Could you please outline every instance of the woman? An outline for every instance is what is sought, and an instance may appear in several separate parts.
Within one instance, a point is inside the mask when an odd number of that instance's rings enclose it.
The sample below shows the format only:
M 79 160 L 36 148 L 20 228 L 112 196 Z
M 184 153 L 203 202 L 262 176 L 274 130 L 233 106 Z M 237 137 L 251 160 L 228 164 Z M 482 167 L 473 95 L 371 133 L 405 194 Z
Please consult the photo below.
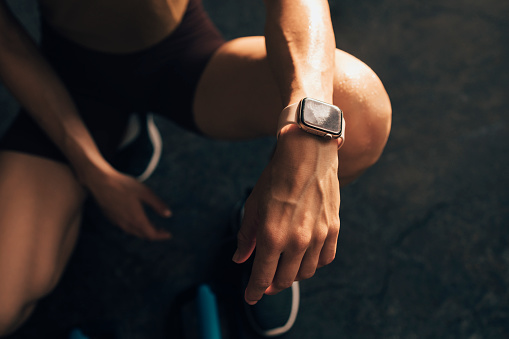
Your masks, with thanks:
M 92 194 L 112 222 L 131 234 L 153 240 L 169 239 L 170 234 L 154 228 L 142 210 L 145 203 L 167 218 L 171 213 L 166 204 L 140 182 L 115 170 L 109 162 L 121 140 L 130 113 L 150 111 L 164 115 L 189 130 L 214 138 L 236 139 L 279 134 L 274 156 L 260 178 L 247 202 L 234 262 L 244 262 L 257 250 L 245 300 L 254 305 L 264 294 L 274 294 L 290 286 L 294 281 L 311 277 L 317 268 L 334 260 L 339 229 L 339 174 L 342 186 L 354 179 L 379 158 L 389 135 L 391 116 L 390 102 L 381 82 L 367 66 L 348 54 L 336 49 L 327 0 L 266 0 L 266 37 L 251 37 L 225 42 L 207 17 L 199 0 L 143 0 L 136 1 L 104 0 L 40 0 L 42 27 L 42 43 L 39 50 L 10 13 L 6 5 L 0 1 L 0 77 L 24 108 L 0 143 L 0 301 L 0 336 L 12 332 L 27 319 L 39 299 L 51 291 L 59 279 L 73 249 L 79 229 L 83 202 L 87 194 Z M 298 102 L 305 96 L 341 107 L 347 126 L 347 138 L 339 152 L 337 142 L 312 135 L 293 125 L 277 126 L 282 108 Z

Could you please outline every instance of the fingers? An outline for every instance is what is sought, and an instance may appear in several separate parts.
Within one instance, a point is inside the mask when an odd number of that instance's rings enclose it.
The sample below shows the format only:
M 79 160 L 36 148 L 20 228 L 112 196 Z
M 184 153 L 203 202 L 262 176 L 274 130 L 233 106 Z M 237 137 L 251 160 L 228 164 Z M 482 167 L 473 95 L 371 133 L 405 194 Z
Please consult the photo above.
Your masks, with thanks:
M 157 213 L 161 216 L 167 218 L 171 216 L 171 212 L 167 205 L 154 193 L 147 187 L 145 185 L 141 184 L 142 185 L 141 199 L 148 205 Z
M 331 263 L 334 259 L 336 254 L 338 237 L 339 236 L 340 222 L 338 218 L 337 224 L 333 228 L 329 229 L 329 233 L 323 245 L 323 247 L 319 255 L 318 268 L 322 267 Z
M 137 215 L 136 227 L 142 238 L 155 241 L 160 240 L 166 240 L 171 238 L 171 234 L 165 230 L 157 228 L 151 223 L 143 209 L 142 204 L 140 203 Z M 145 203 L 161 216 L 167 218 L 171 216 L 171 212 L 165 203 L 145 185 L 140 183 L 141 189 L 140 196 L 140 200 Z
M 154 241 L 163 240 L 167 240 L 171 238 L 172 237 L 170 233 L 162 229 L 156 228 L 145 216 L 144 220 L 142 223 L 138 224 L 139 228 L 143 235 L 143 238 Z
M 237 235 L 237 249 L 233 256 L 232 260 L 236 263 L 240 264 L 246 261 L 252 254 L 255 248 L 256 244 L 256 226 L 257 220 L 252 213 L 253 209 L 246 206 L 244 216 L 242 221 L 242 225 Z
M 167 218 L 171 216 L 171 212 L 165 203 L 144 184 L 140 183 L 139 186 L 140 187 L 138 199 L 139 199 L 133 208 L 134 216 L 135 216 L 130 223 L 129 232 L 141 238 L 155 241 L 162 240 L 166 240 L 171 238 L 171 234 L 165 230 L 157 228 L 151 223 L 146 214 L 142 203 L 145 203 L 153 209 L 157 213 L 163 217 Z
M 311 278 L 315 273 L 318 267 L 319 263 L 320 254 L 323 247 L 323 241 L 322 243 L 318 243 L 308 249 L 303 258 L 296 277 L 296 280 L 303 280 Z
M 256 253 L 251 275 L 245 292 L 245 300 L 248 304 L 253 305 L 257 303 L 262 297 L 267 289 L 271 285 L 278 266 L 278 262 L 280 258 L 280 253 L 276 251 L 272 251 L 264 248 L 259 248 Z
M 265 294 L 272 295 L 276 294 L 285 289 L 290 287 L 296 279 L 297 274 L 301 265 L 302 260 L 304 256 L 304 252 L 298 253 L 293 253 L 287 252 L 282 254 L 279 261 L 278 268 L 273 281 L 269 287 L 265 292 Z
M 134 211 L 135 218 L 127 223 L 127 224 L 123 229 L 127 232 L 132 234 L 140 238 L 155 241 L 162 240 L 166 240 L 171 238 L 171 234 L 165 230 L 156 228 L 149 220 L 145 213 L 140 202 L 139 206 L 135 207 L 133 213 Z
M 315 273 L 317 268 L 324 266 L 332 262 L 335 256 L 337 241 L 339 233 L 339 224 L 334 224 L 327 227 L 316 225 L 314 235 L 309 239 L 304 239 L 289 241 L 286 246 L 281 247 L 274 246 L 269 242 L 263 242 L 265 247 L 258 247 L 253 266 L 252 274 L 245 292 L 245 298 L 246 302 L 252 305 L 262 298 L 263 294 L 271 295 L 276 294 L 285 289 L 291 287 L 294 281 L 307 279 L 312 277 Z M 278 250 L 280 248 L 284 251 Z
M 165 203 L 154 194 L 148 187 L 129 176 L 116 171 L 111 171 L 107 176 L 94 185 L 90 185 L 89 189 L 107 217 L 114 223 L 125 231 L 138 237 L 153 240 L 164 240 L 172 237 L 168 232 L 156 228 L 148 219 L 144 209 L 144 203 L 150 206 L 159 214 L 164 217 L 169 217 L 171 213 Z

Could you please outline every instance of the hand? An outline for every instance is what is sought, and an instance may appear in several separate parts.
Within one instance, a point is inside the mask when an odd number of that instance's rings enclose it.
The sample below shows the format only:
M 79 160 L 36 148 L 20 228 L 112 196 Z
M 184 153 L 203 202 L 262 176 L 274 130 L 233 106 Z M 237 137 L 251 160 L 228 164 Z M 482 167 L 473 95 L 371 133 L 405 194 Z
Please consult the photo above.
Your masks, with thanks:
M 233 259 L 236 263 L 245 262 L 252 254 L 256 246 L 256 252 L 251 275 L 245 293 L 245 301 L 253 306 L 264 294 L 275 294 L 284 289 L 290 287 L 295 280 L 307 279 L 314 275 L 316 269 L 331 262 L 335 256 L 340 224 L 339 217 L 340 196 L 339 192 L 337 142 L 322 140 L 298 130 L 281 134 L 273 158 L 262 174 L 246 203 L 244 217 L 238 236 L 238 247 Z
M 149 188 L 132 177 L 121 173 L 112 168 L 109 168 L 93 175 L 88 176 L 89 179 L 84 182 L 110 221 L 117 225 L 126 232 L 134 235 L 140 238 L 145 238 L 151 240 L 165 240 L 171 238 L 171 234 L 163 230 L 157 229 L 149 220 L 142 205 L 147 204 L 160 215 L 167 218 L 171 216 L 171 212 L 163 201 L 152 192 Z

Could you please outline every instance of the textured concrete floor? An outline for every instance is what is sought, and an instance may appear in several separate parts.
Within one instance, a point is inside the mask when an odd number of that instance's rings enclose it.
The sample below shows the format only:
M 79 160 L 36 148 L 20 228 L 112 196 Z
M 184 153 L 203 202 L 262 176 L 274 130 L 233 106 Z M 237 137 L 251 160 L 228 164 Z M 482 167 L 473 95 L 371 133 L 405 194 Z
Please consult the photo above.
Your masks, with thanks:
M 394 113 L 393 130 L 384 155 L 358 182 L 342 190 L 342 225 L 337 260 L 302 285 L 302 307 L 295 328 L 286 338 L 509 338 L 509 135 L 508 131 L 509 55 L 509 2 L 491 0 L 482 2 L 467 0 L 438 1 L 380 0 L 358 1 L 330 1 L 338 46 L 362 59 L 380 75 L 392 100 Z M 175 216 L 163 225 L 174 233 L 175 239 L 167 243 L 148 243 L 123 234 L 104 220 L 93 205 L 89 206 L 81 239 L 64 278 L 55 292 L 42 302 L 35 314 L 16 338 L 56 337 L 76 324 L 108 324 L 124 339 L 174 337 L 172 304 L 177 294 L 203 280 L 214 279 L 229 287 L 228 275 L 222 274 L 231 253 L 228 243 L 228 220 L 234 204 L 246 188 L 255 182 L 271 151 L 273 140 L 260 140 L 236 144 L 208 141 L 179 130 L 168 122 L 157 120 L 164 135 L 164 159 L 148 183 L 172 206 Z M 204 3 L 227 38 L 263 33 L 263 8 L 261 2 L 242 0 L 215 2 L 208 0 Z M 24 18 L 33 23 L 28 0 L 15 3 Z M 0 91 L 2 117 L 10 117 L 3 108 L 12 106 Z M 186 330 L 192 329 L 193 319 L 187 319 Z M 192 312 L 188 303 L 184 317 Z

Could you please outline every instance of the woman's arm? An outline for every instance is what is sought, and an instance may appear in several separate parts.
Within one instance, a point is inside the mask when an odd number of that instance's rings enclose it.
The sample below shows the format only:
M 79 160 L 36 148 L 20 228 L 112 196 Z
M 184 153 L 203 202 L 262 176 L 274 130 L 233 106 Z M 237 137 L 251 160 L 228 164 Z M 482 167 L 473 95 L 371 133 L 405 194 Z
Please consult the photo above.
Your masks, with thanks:
M 339 194 L 337 141 L 318 138 L 301 130 L 290 124 L 281 131 L 273 158 L 262 174 L 246 204 L 244 220 L 238 236 L 238 249 L 234 256 L 234 261 L 240 263 L 248 259 L 256 246 L 256 253 L 251 276 L 245 295 L 246 302 L 255 304 L 264 294 L 273 294 L 291 286 L 293 281 L 311 277 L 317 268 L 331 262 L 335 256 L 337 239 L 339 231 L 339 212 L 340 198 Z M 305 96 L 331 103 L 333 99 L 333 87 L 335 43 L 327 0 L 265 0 L 267 12 L 266 33 L 267 55 L 277 82 L 284 106 L 298 102 Z
M 266 7 L 266 40 L 267 56 L 279 87 L 282 100 L 284 106 L 294 103 L 307 96 L 327 102 L 332 103 L 335 48 L 335 39 L 327 0 L 264 0 Z
M 147 188 L 135 180 L 118 172 L 104 159 L 78 113 L 74 103 L 64 85 L 41 54 L 35 44 L 9 10 L 4 2 L 0 0 L 0 79 L 41 127 L 68 159 L 77 176 L 78 180 L 90 190 L 110 219 L 125 230 L 142 237 L 156 238 L 167 238 L 168 234 L 155 230 L 146 217 L 142 207 L 142 202 L 150 205 L 162 215 L 169 216 L 169 209 Z
M 33 41 L 10 12 L 4 2 L 0 2 L 0 76 L 6 86 L 16 98 L 27 110 L 46 133 L 61 150 L 70 162 L 80 180 L 84 180 L 87 170 L 93 167 L 106 169 L 110 166 L 101 155 L 94 141 L 82 121 L 68 92 L 51 67 L 41 54 Z

